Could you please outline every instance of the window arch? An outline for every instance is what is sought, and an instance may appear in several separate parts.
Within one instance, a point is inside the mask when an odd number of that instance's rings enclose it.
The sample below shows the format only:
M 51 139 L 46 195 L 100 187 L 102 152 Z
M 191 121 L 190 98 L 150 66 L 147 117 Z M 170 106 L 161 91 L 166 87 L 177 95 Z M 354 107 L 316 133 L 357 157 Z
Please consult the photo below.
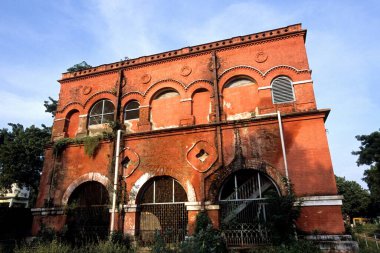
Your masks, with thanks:
M 224 87 L 225 88 L 229 88 L 245 86 L 250 85 L 255 83 L 256 82 L 252 79 L 248 77 L 244 76 L 237 76 L 239 77 L 235 77 L 228 81 Z
M 259 101 L 258 91 L 258 87 L 255 80 L 247 76 L 243 76 L 235 76 L 231 78 L 223 85 L 222 96 L 223 113 L 226 117 L 227 120 L 237 120 L 242 119 L 251 118 L 255 109 L 258 105 Z
M 72 138 L 74 138 L 76 135 L 78 130 L 79 122 L 79 111 L 75 109 L 71 111 L 66 115 L 64 130 L 64 132 L 66 132 L 67 137 Z
M 89 116 L 89 125 L 103 124 L 109 122 L 113 121 L 115 109 L 113 103 L 109 100 L 105 99 L 99 101 L 95 103 L 93 107 L 91 108 Z
M 273 102 L 274 104 L 292 102 L 295 100 L 294 95 L 293 86 L 292 82 L 288 77 L 284 76 L 279 76 L 273 80 L 271 84 L 272 88 L 272 96 Z
M 135 100 L 131 100 L 133 101 L 128 102 L 126 106 L 125 105 L 124 116 L 124 120 L 137 119 L 139 118 L 139 108 L 140 104 Z
M 182 203 L 187 201 L 187 195 L 185 191 L 182 186 L 178 182 L 178 181 L 173 178 L 166 176 L 158 177 L 153 179 L 145 185 L 142 195 L 140 199 L 140 204 L 144 204 L 175 203 Z

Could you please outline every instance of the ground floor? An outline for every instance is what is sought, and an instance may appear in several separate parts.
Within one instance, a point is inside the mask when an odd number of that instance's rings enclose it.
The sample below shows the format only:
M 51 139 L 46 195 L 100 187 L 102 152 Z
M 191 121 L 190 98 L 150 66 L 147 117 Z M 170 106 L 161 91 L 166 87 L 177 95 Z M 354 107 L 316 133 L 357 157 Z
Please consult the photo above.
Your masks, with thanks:
M 231 173 L 223 183 L 216 194 L 217 200 L 199 200 L 195 198 L 190 184 L 184 186 L 175 178 L 168 176 L 145 176 L 136 181 L 128 195 L 122 183 L 119 185 L 115 210 L 112 209 L 111 201 L 113 196 L 109 181 L 106 177 L 94 173 L 80 178 L 67 188 L 62 201 L 66 205 L 47 208 L 34 208 L 33 234 L 36 234 L 41 227 L 51 227 L 59 231 L 66 230 L 73 240 L 89 240 L 95 238 L 105 238 L 110 234 L 111 218 L 114 217 L 114 231 L 118 231 L 132 236 L 143 245 L 153 242 L 155 232 L 159 231 L 167 243 L 183 241 L 186 236 L 194 233 L 197 214 L 202 211 L 206 211 L 215 228 L 221 229 L 229 247 L 235 247 L 266 244 L 271 242 L 271 232 L 268 225 L 274 213 L 270 204 L 271 199 L 283 195 L 281 188 L 267 173 L 253 169 L 242 169 Z M 297 222 L 299 229 L 306 232 L 317 231 L 333 234 L 339 234 L 343 232 L 339 226 L 342 221 L 340 207 L 342 199 L 338 196 L 311 196 L 303 198 L 299 204 L 303 206 L 301 216 Z

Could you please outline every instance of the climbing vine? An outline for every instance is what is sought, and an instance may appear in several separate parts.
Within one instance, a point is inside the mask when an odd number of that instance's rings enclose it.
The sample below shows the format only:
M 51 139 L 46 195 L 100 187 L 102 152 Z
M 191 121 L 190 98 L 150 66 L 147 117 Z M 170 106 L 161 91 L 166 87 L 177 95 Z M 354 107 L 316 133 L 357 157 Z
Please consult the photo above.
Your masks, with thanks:
M 98 149 L 99 145 L 102 140 L 110 140 L 114 138 L 114 134 L 112 133 L 108 133 L 104 132 L 102 135 L 92 136 L 88 136 L 77 138 L 66 138 L 60 139 L 55 142 L 54 141 L 53 148 L 54 152 L 57 156 L 61 154 L 65 150 L 68 145 L 77 144 L 83 144 L 85 152 L 89 157 L 93 157 Z

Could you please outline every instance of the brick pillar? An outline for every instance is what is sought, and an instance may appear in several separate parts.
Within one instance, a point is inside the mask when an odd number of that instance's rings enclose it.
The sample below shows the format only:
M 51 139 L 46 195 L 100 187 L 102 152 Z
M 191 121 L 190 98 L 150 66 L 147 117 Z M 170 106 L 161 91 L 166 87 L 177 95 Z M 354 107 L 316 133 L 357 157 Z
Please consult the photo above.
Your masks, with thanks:
M 188 235 L 193 235 L 195 231 L 196 221 L 196 217 L 201 210 L 201 203 L 199 202 L 189 202 L 185 203 L 188 215 L 188 226 L 187 231 L 188 229 Z
M 139 131 L 149 131 L 151 130 L 150 115 L 150 107 L 149 105 L 139 106 L 139 118 L 138 127 Z
M 87 130 L 87 118 L 88 120 L 87 114 L 83 115 L 79 115 L 79 119 L 78 128 L 77 132 L 76 137 L 82 137 L 87 136 L 88 131 Z
M 136 226 L 138 219 L 137 205 L 129 204 L 128 205 L 124 205 L 125 214 L 124 219 L 124 228 L 123 230 L 125 235 L 129 235 L 134 236 L 136 235 Z
M 65 133 L 64 131 L 66 120 L 67 119 L 64 118 L 60 119 L 55 119 L 54 122 L 52 130 L 52 137 L 53 141 L 60 139 L 65 137 Z
M 211 202 L 206 202 L 205 204 L 205 208 L 207 212 L 208 217 L 211 219 L 212 224 L 215 229 L 219 229 L 220 228 L 219 215 L 219 211 L 220 207 L 219 205 L 211 204 Z
M 192 99 L 190 98 L 186 98 L 188 99 L 183 99 L 180 101 L 183 114 L 182 113 L 181 118 L 179 124 L 181 126 L 183 126 L 194 125 L 195 121 L 195 119 L 193 115 L 192 114 Z

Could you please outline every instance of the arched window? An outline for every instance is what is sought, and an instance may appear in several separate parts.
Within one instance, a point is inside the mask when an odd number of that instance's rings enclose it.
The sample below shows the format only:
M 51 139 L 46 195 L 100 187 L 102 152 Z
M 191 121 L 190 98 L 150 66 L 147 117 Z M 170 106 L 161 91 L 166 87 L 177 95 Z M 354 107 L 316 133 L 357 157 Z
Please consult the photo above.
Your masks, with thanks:
M 236 77 L 238 78 L 234 78 L 228 82 L 225 86 L 225 88 L 229 88 L 245 86 L 249 85 L 254 84 L 254 81 L 247 77 Z
M 134 100 L 135 101 L 130 101 L 126 106 L 124 112 L 124 119 L 127 120 L 134 119 L 138 119 L 139 117 L 139 106 L 140 106 L 138 102 Z
M 164 89 L 159 91 L 154 95 L 151 103 L 150 120 L 152 124 L 152 129 L 171 128 L 179 126 L 180 120 L 183 114 L 181 103 L 180 101 L 181 97 L 177 91 L 173 89 Z
M 223 95 L 222 102 L 223 108 L 223 112 L 225 115 L 227 120 L 235 120 L 242 119 L 251 118 L 255 109 L 258 105 L 259 101 L 258 90 L 258 86 L 255 80 L 247 76 L 235 76 L 226 82 L 226 83 L 223 87 L 222 95 Z
M 271 87 L 272 85 L 272 91 L 273 103 L 284 103 L 291 102 L 295 101 L 294 96 L 292 81 L 287 77 L 285 76 L 281 76 L 276 78 L 272 81 Z
M 109 100 L 104 100 L 97 101 L 95 104 L 92 108 L 90 112 L 89 119 L 89 125 L 103 124 L 109 122 L 113 121 L 114 115 L 114 107 L 113 103 Z
M 188 221 L 188 216 L 185 204 L 184 202 L 187 202 L 187 196 L 185 191 L 181 185 L 174 179 L 170 177 L 165 176 L 154 178 L 145 185 L 142 194 L 139 198 L 140 211 L 139 220 L 139 238 L 146 243 L 153 243 L 155 231 L 159 231 L 163 235 L 165 235 L 164 240 L 168 243 L 178 242 L 184 240 Z
M 76 136 L 79 124 L 79 111 L 77 110 L 72 110 L 67 114 L 65 122 L 64 132 L 66 132 L 67 137 L 72 138 L 73 138 Z

